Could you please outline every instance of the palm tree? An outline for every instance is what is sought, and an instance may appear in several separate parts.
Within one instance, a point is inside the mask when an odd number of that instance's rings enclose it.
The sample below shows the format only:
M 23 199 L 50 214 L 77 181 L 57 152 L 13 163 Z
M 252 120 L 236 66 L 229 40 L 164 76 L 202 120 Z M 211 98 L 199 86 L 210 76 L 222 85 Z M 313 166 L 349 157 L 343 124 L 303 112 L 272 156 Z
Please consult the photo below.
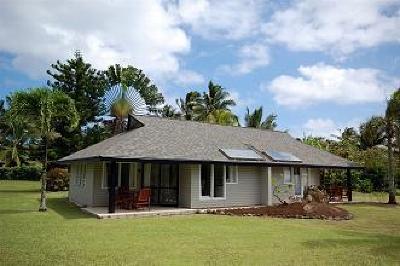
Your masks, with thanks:
M 74 102 L 70 97 L 61 91 L 57 90 L 53 90 L 46 88 L 37 88 L 32 90 L 15 92 L 10 98 L 10 112 L 13 116 L 25 119 L 34 125 L 34 129 L 30 133 L 37 136 L 42 143 L 44 148 L 43 171 L 41 178 L 41 198 L 39 211 L 46 211 L 46 175 L 48 160 L 48 150 L 49 142 L 61 136 L 54 128 L 54 124 L 59 121 L 65 121 L 71 130 L 77 126 L 79 122 L 79 116 L 76 110 Z
M 248 107 L 245 116 L 245 122 L 247 127 L 260 128 L 265 129 L 274 130 L 277 126 L 276 120 L 277 116 L 276 114 L 269 114 L 263 122 L 262 123 L 263 112 L 263 108 L 261 105 L 259 108 L 255 108 L 255 109 L 251 114 Z
M 27 121 L 20 117 L 13 115 L 11 115 L 9 111 L 5 116 L 4 122 L 8 129 L 5 132 L 5 142 L 4 140 L 5 147 L 5 151 L 4 158 L 6 166 L 17 166 L 17 167 L 21 166 L 21 151 L 22 147 L 27 140 L 29 136 L 28 131 L 28 125 Z
M 255 109 L 251 114 L 248 107 L 247 108 L 247 112 L 245 115 L 245 123 L 246 127 L 260 128 L 261 126 L 261 122 L 263 113 L 263 109 L 261 105 L 260 107 Z
M 198 105 L 194 106 L 193 108 L 195 115 L 195 120 L 202 121 L 206 121 L 212 123 L 218 123 L 219 119 L 217 119 L 216 114 L 217 116 L 221 115 L 222 110 L 226 118 L 228 112 L 234 116 L 230 108 L 236 105 L 235 101 L 230 98 L 230 94 L 223 88 L 220 85 L 214 84 L 211 80 L 208 85 L 208 93 L 204 92 L 202 97 Z
M 393 93 L 388 102 L 387 108 L 385 114 L 388 151 L 388 185 L 389 198 L 388 203 L 391 204 L 396 204 L 396 189 L 394 173 L 394 167 L 393 148 L 394 144 L 397 144 L 397 148 L 399 148 L 400 139 L 400 89 L 399 89 Z
M 163 108 L 161 112 L 162 117 L 173 118 L 175 118 L 179 116 L 178 112 L 177 114 L 175 109 L 172 105 L 166 104 Z
M 138 69 L 130 65 L 126 67 L 122 67 L 118 64 L 114 65 L 111 65 L 107 71 L 106 70 L 106 75 L 110 86 L 114 86 L 118 85 L 127 88 L 134 88 L 144 100 L 148 110 L 156 113 L 160 110 L 157 106 L 164 103 L 164 98 L 158 89 L 144 73 L 141 69 Z
M 377 145 L 381 145 L 385 143 L 385 118 L 384 118 L 380 116 L 372 116 L 369 120 L 365 122 L 360 125 L 360 144 L 362 149 L 372 148 L 373 147 Z
M 185 99 L 180 98 L 176 99 L 176 103 L 178 106 L 180 110 L 181 115 L 183 115 L 186 121 L 187 120 L 193 120 L 194 113 L 194 109 L 200 104 L 201 100 L 201 94 L 196 91 L 192 91 L 187 93 Z
M 118 84 L 110 88 L 110 90 L 106 94 L 105 101 L 106 107 L 111 115 L 115 117 L 114 130 L 114 134 L 120 133 L 124 130 L 127 118 L 129 114 L 144 114 L 147 108 L 146 103 L 138 92 L 134 87 L 128 87 L 122 84 Z

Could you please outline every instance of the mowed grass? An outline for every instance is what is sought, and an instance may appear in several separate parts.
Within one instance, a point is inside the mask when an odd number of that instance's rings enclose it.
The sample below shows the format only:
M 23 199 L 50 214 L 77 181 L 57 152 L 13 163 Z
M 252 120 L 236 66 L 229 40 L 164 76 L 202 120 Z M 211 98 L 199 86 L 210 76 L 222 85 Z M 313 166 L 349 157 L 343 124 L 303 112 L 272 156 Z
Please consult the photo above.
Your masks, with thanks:
M 112 220 L 99 220 L 82 213 L 79 209 L 68 203 L 65 193 L 48 193 L 48 213 L 37 213 L 39 201 L 39 182 L 11 181 L 0 181 L 0 265 L 115 265 L 135 264 L 146 265 L 270 265 L 400 265 L 400 207 L 392 207 L 382 204 L 356 204 L 343 206 L 354 214 L 355 218 L 349 221 L 301 220 L 205 215 L 154 217 Z

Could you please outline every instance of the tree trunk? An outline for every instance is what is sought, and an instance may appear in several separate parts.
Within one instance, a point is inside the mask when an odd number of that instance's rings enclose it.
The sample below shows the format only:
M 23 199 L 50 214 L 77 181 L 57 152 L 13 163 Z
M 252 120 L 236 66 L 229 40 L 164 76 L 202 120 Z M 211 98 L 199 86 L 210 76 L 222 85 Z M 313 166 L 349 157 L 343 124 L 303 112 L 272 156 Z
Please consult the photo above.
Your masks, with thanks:
M 396 192 L 394 176 L 393 170 L 393 129 L 392 120 L 391 122 L 388 118 L 387 124 L 388 144 L 388 187 L 389 197 L 388 204 L 396 204 L 396 200 L 395 196 Z
M 46 200 L 46 181 L 47 171 L 48 157 L 47 159 L 48 151 L 48 141 L 46 136 L 45 141 L 45 156 L 43 166 L 43 171 L 41 177 L 41 195 L 39 211 L 41 212 L 45 212 L 47 211 Z

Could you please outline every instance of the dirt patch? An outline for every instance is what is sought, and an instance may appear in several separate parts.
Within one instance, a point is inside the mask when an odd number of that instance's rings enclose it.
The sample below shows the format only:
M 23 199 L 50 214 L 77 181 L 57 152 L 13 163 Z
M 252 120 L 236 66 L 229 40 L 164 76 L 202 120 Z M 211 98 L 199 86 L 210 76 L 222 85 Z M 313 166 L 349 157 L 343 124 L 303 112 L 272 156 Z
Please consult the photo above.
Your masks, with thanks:
M 345 220 L 352 219 L 352 215 L 347 210 L 331 205 L 324 203 L 302 203 L 298 202 L 296 203 L 286 204 L 282 204 L 275 206 L 267 206 L 247 208 L 241 208 L 219 209 L 211 211 L 211 213 L 219 214 L 243 216 L 264 216 L 284 218 L 291 218 L 314 219 L 324 219 Z

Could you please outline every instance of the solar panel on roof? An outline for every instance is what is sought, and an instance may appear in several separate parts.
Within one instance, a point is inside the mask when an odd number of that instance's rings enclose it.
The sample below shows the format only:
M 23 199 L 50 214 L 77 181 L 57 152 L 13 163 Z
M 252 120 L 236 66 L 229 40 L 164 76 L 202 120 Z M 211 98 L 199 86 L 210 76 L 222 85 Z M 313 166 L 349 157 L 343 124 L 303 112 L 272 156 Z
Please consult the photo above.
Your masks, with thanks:
M 275 161 L 288 162 L 301 162 L 301 160 L 297 157 L 289 153 L 285 152 L 278 151 L 272 150 L 267 150 L 266 149 L 265 154 L 270 157 Z
M 253 150 L 247 149 L 220 149 L 220 150 L 228 159 L 245 160 L 251 160 L 255 161 L 259 160 L 263 160 L 263 157 L 258 154 Z

